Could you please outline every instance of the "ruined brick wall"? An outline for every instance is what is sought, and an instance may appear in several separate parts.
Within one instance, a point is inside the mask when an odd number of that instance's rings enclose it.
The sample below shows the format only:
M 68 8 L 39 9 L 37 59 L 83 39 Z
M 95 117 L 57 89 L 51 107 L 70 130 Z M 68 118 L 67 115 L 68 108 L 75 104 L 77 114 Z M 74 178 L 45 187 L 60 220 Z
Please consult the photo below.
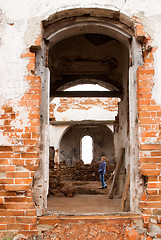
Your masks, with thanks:
M 70 109 L 84 110 L 88 110 L 95 106 L 99 107 L 111 112 L 117 111 L 119 99 L 117 98 L 85 98 L 81 97 L 83 98 L 59 98 L 60 102 L 57 104 L 51 102 L 50 105 L 49 114 L 49 118 L 51 119 L 55 119 L 55 112 L 53 111 L 61 112 L 61 113 L 66 111 Z
M 160 224 L 161 214 L 160 210 L 161 204 L 160 200 L 161 200 L 160 192 L 161 184 L 161 171 L 160 173 L 161 165 L 161 149 L 160 140 L 161 130 L 160 126 L 161 116 L 161 108 L 156 102 L 153 98 L 152 94 L 152 90 L 154 83 L 154 53 L 157 48 L 151 47 L 152 41 L 151 37 L 145 32 L 142 23 L 140 19 L 135 18 L 136 22 L 136 39 L 141 37 L 143 41 L 142 43 L 143 49 L 143 65 L 137 69 L 137 79 L 138 87 L 137 91 L 138 103 L 138 110 L 139 132 L 139 163 L 140 173 L 144 176 L 145 190 L 140 202 L 140 206 L 142 210 L 145 227 L 146 227 L 151 231 L 156 233 L 157 238 L 161 238 Z
M 40 133 L 39 129 L 40 123 L 40 110 L 41 88 L 41 82 L 40 77 L 33 74 L 35 71 L 35 53 L 30 52 L 29 48 L 21 56 L 21 58 L 26 58 L 30 61 L 27 66 L 27 71 L 24 80 L 28 86 L 27 90 L 19 100 L 7 101 L 1 108 L 1 113 L 0 118 L 1 124 L 0 128 L 1 132 L 0 161 L 0 238 L 5 238 L 5 232 L 9 232 L 12 238 L 15 233 L 22 233 L 25 235 L 30 235 L 37 233 L 36 220 L 37 221 L 35 204 L 33 200 L 32 192 L 33 188 L 33 177 L 39 164 L 39 137 Z

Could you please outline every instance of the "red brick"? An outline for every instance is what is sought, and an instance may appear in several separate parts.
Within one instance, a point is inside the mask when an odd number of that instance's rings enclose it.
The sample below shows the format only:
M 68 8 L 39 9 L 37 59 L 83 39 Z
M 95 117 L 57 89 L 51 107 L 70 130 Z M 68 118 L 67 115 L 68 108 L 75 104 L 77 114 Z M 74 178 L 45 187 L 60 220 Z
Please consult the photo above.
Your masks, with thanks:
M 39 106 L 40 105 L 40 101 L 38 100 L 31 101 L 33 100 L 29 101 L 28 100 L 27 105 L 28 107 L 35 106 Z
M 0 151 L 4 151 L 8 152 L 9 151 L 13 151 L 13 147 L 11 146 L 0 146 Z
M 20 153 L 14 153 L 12 157 L 15 158 L 20 158 Z
M 161 196 L 148 196 L 148 201 L 161 201 Z
M 139 105 L 149 105 L 150 104 L 150 100 L 148 99 L 141 99 L 138 101 Z
M 0 166 L 0 172 L 13 171 L 15 170 L 15 166 Z
M 28 81 L 35 82 L 41 82 L 41 80 L 40 76 L 26 76 L 26 80 Z
M 0 184 L 13 184 L 13 179 L 6 179 L 8 178 L 2 179 L 0 177 Z
M 152 214 L 152 210 L 150 209 L 144 209 L 142 210 L 144 215 L 145 214 L 151 215 Z
M 1 159 L 0 161 L 0 165 L 11 165 L 12 163 L 12 159 Z
M 24 100 L 30 100 L 35 101 L 36 100 L 40 100 L 40 94 L 28 94 L 24 95 Z M 38 103 L 37 105 L 39 105 Z
M 140 161 L 142 163 L 161 163 L 161 158 L 141 158 Z
M 11 107 L 3 107 L 3 108 L 6 114 L 7 113 L 11 113 L 13 110 L 13 108 Z
M 7 152 L 9 153 L 5 152 L 0 152 L 0 158 L 11 158 L 12 157 L 12 153 Z
M 26 58 L 33 57 L 34 58 L 35 57 L 35 53 L 29 52 L 27 53 L 25 53 L 21 55 L 22 58 Z
M 157 190 L 147 189 L 147 193 L 150 195 L 157 195 Z
M 159 176 L 160 174 L 160 170 L 140 170 L 141 174 L 145 176 Z
M 36 214 L 36 210 L 26 210 L 26 216 L 35 216 Z
M 21 157 L 24 158 L 37 158 L 38 156 L 38 154 L 36 153 L 21 153 Z
M 140 146 L 142 147 L 139 149 L 144 150 L 160 150 L 161 148 L 161 144 L 145 144 Z
M 159 201 L 157 202 L 156 200 L 153 204 L 153 202 L 146 202 L 146 207 L 149 208 L 157 208 L 155 209 L 160 208 L 161 208 L 161 202 Z
M 30 70 L 35 70 L 35 64 L 31 63 L 30 62 L 27 66 L 27 69 Z
M 0 184 L 0 190 L 5 190 L 5 184 Z
M 33 89 L 28 89 L 27 93 L 30 94 L 40 94 L 40 89 L 38 88 L 31 88 Z
M 150 75 L 148 76 L 153 75 L 154 75 L 154 69 L 139 69 L 138 72 L 138 74 L 143 75 Z
M 161 111 L 158 111 L 157 114 L 158 117 L 161 117 Z
M 22 135 L 21 133 L 21 138 L 31 138 L 31 133 L 23 133 Z
M 151 156 L 161 156 L 161 151 L 154 151 L 156 152 L 151 152 Z M 161 158 L 160 159 L 161 161 Z
M 29 178 L 29 172 L 7 172 L 6 175 L 7 178 Z
M 30 171 L 36 171 L 38 167 L 38 165 L 36 166 L 28 165 L 24 167 Z
M 15 113 L 12 113 L 10 116 L 10 117 L 12 120 L 15 119 Z
M 16 196 L 16 192 L 7 192 L 3 190 L 0 191 L 0 196 L 5 196 L 3 197 L 8 196 Z
M 15 223 L 23 223 L 32 224 L 36 224 L 37 219 L 36 215 L 35 217 L 31 216 L 33 217 L 16 217 L 15 219 Z
M 27 118 L 32 119 L 40 119 L 40 114 L 33 113 L 29 114 L 29 117 Z
M 139 234 L 136 230 L 132 228 L 126 227 L 125 232 L 125 238 L 131 240 L 140 240 L 141 238 Z
M 4 123 L 5 126 L 9 126 L 11 124 L 12 120 L 5 120 Z
M 140 118 L 139 121 L 139 123 L 144 124 L 155 124 L 160 122 L 161 121 L 157 118 L 154 119 L 150 118 Z
M 35 209 L 35 205 L 32 203 L 27 203 L 23 204 L 25 203 L 21 203 L 17 202 L 19 203 L 10 203 L 0 204 L 0 209 L 3 209 L 12 210 L 10 209 L 15 210 L 24 210 L 28 209 L 26 210 L 31 209 Z
M 6 185 L 5 187 L 6 191 L 26 191 L 30 189 L 30 186 L 28 185 L 18 185 L 14 184 L 12 185 Z
M 39 139 L 39 134 L 37 133 L 32 133 L 32 138 Z
M 0 230 L 6 230 L 7 229 L 7 225 L 6 224 L 4 225 L 0 225 Z M 0 237 L 1 237 L 1 236 L 0 235 Z M 3 239 L 4 239 L 4 238 L 3 237 Z
M 24 166 L 24 160 L 20 159 L 13 159 L 13 164 L 19 166 Z
M 149 105 L 150 106 L 139 106 L 139 110 L 142 111 L 148 111 L 152 112 L 159 111 L 160 110 L 160 106 L 154 105 L 153 106 Z
M 5 217 L 0 217 L 0 224 L 14 223 L 14 217 L 9 217 L 3 216 Z
M 35 223 L 34 225 L 30 225 L 30 230 L 37 230 L 37 225 Z
M 14 202 L 23 202 L 32 203 L 33 201 L 34 200 L 30 197 L 20 197 L 16 196 L 18 197 L 5 197 L 5 203 Z
M 161 188 L 161 182 L 159 183 L 148 183 L 148 188 Z
M 157 176 L 155 177 L 150 176 L 149 178 L 148 176 L 148 182 L 157 182 L 158 181 L 158 177 Z
M 141 132 L 141 137 L 156 137 L 156 136 L 158 132 L 159 131 L 143 131 L 145 132 Z
M 141 87 L 138 89 L 138 93 L 150 93 L 151 91 L 151 87 Z
M 22 99 L 19 103 L 19 106 L 27 107 L 28 103 L 27 101 L 23 100 Z
M 37 126 L 32 126 L 30 127 L 25 127 L 25 131 L 27 132 L 34 133 L 38 133 L 39 131 L 39 127 Z
M 139 112 L 139 117 L 150 117 L 150 112 L 142 111 Z
M 148 164 L 144 163 L 140 165 L 140 169 L 156 169 L 157 167 L 157 165 L 156 164 L 152 164 L 146 163 Z
M 34 140 L 33 139 L 29 140 L 23 140 L 24 144 L 27 145 L 37 145 L 38 144 L 38 140 Z
M 0 216 L 24 216 L 24 211 L 14 210 L 4 209 L 0 209 Z
M 36 119 L 32 119 L 34 120 L 29 120 L 29 125 L 33 127 L 37 127 L 40 126 L 40 121 Z M 34 133 L 34 131 L 31 132 Z M 36 130 L 36 132 L 37 132 L 37 131 Z
M 29 225 L 25 224 L 8 224 L 7 226 L 7 230 L 29 230 Z
M 155 100 L 151 99 L 150 102 L 151 105 L 156 105 L 156 104 Z
M 156 112 L 152 112 L 150 113 L 152 118 L 156 118 L 157 116 Z
M 10 126 L 5 126 L 4 128 L 4 132 L 14 132 L 15 130 L 15 128 Z
M 24 179 L 20 178 L 22 179 L 15 179 L 15 184 L 28 184 L 32 183 L 33 179 L 29 178 L 31 179 L 27 178 L 29 179 L 25 178 Z

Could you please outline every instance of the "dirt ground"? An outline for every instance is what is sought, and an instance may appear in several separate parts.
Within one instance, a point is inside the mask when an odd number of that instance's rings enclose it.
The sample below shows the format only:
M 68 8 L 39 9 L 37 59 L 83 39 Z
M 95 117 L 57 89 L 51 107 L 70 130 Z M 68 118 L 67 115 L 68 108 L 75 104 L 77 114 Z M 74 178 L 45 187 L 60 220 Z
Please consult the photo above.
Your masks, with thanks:
M 59 197 L 49 196 L 48 201 L 48 206 L 46 210 L 46 214 L 50 214 L 50 215 L 54 214 L 63 215 L 79 215 L 98 214 L 96 215 L 103 214 L 110 214 L 118 212 L 122 211 L 121 210 L 120 204 L 120 200 L 119 198 L 109 199 L 107 195 L 100 194 L 96 195 L 87 195 L 81 194 L 79 195 L 75 195 L 75 196 L 71 198 L 63 197 Z
M 100 189 L 101 185 L 102 184 L 98 181 L 74 181 L 70 182 L 66 182 L 67 185 L 72 185 L 75 189 L 75 195 L 72 197 L 64 197 L 66 196 L 57 197 L 50 194 L 48 198 L 48 206 L 45 213 L 50 215 L 53 214 L 67 215 L 94 214 L 109 214 L 119 212 L 121 211 L 120 200 L 121 199 L 115 196 L 114 199 L 109 199 L 110 183 L 108 183 L 108 188 L 106 189 Z

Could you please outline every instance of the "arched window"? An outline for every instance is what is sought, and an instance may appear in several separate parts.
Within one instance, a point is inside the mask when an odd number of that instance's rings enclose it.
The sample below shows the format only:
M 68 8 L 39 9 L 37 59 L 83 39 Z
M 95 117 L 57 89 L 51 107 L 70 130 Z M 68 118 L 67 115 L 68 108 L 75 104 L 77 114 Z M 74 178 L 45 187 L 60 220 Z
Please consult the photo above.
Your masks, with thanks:
M 86 164 L 90 164 L 92 162 L 93 156 L 93 140 L 91 136 L 87 135 L 86 134 L 83 138 L 82 136 L 81 143 L 81 153 L 82 159 L 85 165 Z

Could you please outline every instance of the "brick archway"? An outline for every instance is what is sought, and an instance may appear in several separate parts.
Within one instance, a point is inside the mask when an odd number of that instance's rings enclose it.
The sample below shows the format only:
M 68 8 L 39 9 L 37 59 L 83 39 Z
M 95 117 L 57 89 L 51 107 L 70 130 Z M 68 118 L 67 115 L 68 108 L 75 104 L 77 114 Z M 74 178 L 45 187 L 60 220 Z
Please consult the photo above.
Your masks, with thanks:
M 22 97 L 18 103 L 19 108 L 25 105 L 27 112 L 27 117 L 31 123 L 18 131 L 15 127 L 12 134 L 7 134 L 11 129 L 10 123 L 15 119 L 20 119 L 18 110 L 14 108 L 13 104 L 9 100 L 7 105 L 3 106 L 4 113 L 1 118 L 5 121 L 2 129 L 3 135 L 8 137 L 8 145 L 1 146 L 0 150 L 1 158 L 6 159 L 1 162 L 1 169 L 4 174 L 4 179 L 1 180 L 2 184 L 0 203 L 1 201 L 1 214 L 7 217 L 0 226 L 3 235 L 6 231 L 11 231 L 15 233 L 22 232 L 27 235 L 37 233 L 36 220 L 37 217 L 36 210 L 42 209 L 38 214 L 42 214 L 45 205 L 42 196 L 44 188 L 47 196 L 48 180 L 47 172 L 45 182 L 38 188 L 37 195 L 40 201 L 35 207 L 35 200 L 32 195 L 32 180 L 34 175 L 35 181 L 40 180 L 39 175 L 34 174 L 38 167 L 40 157 L 40 167 L 44 163 L 44 157 L 48 157 L 47 145 L 41 145 L 40 152 L 39 151 L 40 142 L 39 138 L 40 130 L 40 121 L 42 130 L 48 129 L 48 115 L 43 108 L 39 113 L 41 91 L 40 88 L 40 79 L 42 83 L 42 88 L 48 88 L 48 82 L 44 81 L 48 73 L 46 52 L 49 39 L 46 43 L 42 40 L 43 36 L 39 36 L 34 45 L 24 53 L 20 57 L 29 59 L 29 63 L 27 67 L 27 73 L 24 80 L 31 86 L 28 90 Z M 135 134 L 130 135 L 131 147 L 131 161 L 135 164 L 131 170 L 135 177 L 133 183 L 142 184 L 138 182 L 138 175 L 135 173 L 140 169 L 141 175 L 145 177 L 145 191 L 140 201 L 141 192 L 135 192 L 135 194 L 131 194 L 131 202 L 135 202 L 135 197 L 139 195 L 137 201 L 142 209 L 145 227 L 153 226 L 155 224 L 160 223 L 160 155 L 160 117 L 161 107 L 156 104 L 152 97 L 152 89 L 154 82 L 154 58 L 153 54 L 156 49 L 151 47 L 152 40 L 149 35 L 145 32 L 140 19 L 134 18 L 131 21 L 128 17 L 111 10 L 97 10 L 91 9 L 81 10 L 77 9 L 61 13 L 54 14 L 49 20 L 43 22 L 45 28 L 50 29 L 50 24 L 56 24 L 65 21 L 65 16 L 68 18 L 75 16 L 85 15 L 89 18 L 97 18 L 104 23 L 105 19 L 111 21 L 118 30 L 121 25 L 128 36 L 132 33 L 134 27 L 135 38 L 129 52 L 134 54 L 135 43 L 137 46 L 139 41 L 143 51 L 144 52 L 140 52 L 140 46 L 137 47 L 139 54 L 139 60 L 143 55 L 143 62 L 141 67 L 141 61 L 137 62 L 138 59 L 131 56 L 130 61 L 134 65 L 130 73 L 133 80 L 130 84 L 131 94 L 133 94 L 132 89 L 137 87 L 136 97 L 134 95 L 134 101 L 130 102 L 131 116 L 130 131 Z M 43 56 L 43 62 L 40 68 L 43 69 L 43 74 L 35 71 L 35 55 L 34 50 L 36 53 L 36 63 L 40 62 L 39 58 Z M 25 192 L 25 196 L 13 198 L 22 191 Z M 47 91 L 42 96 L 42 101 L 49 97 Z M 136 108 L 137 102 L 138 118 L 136 111 L 133 117 L 132 109 Z M 134 204 L 133 211 L 139 206 Z M 26 154 L 26 146 L 30 152 Z M 42 137 L 43 141 L 47 137 L 46 135 Z M 18 144 L 19 141 L 24 143 L 21 145 Z M 22 172 L 16 170 L 22 168 Z M 48 100 L 47 103 L 45 109 L 48 105 Z M 60 29 L 58 24 L 58 31 Z M 107 23 L 107 30 L 109 25 Z M 39 117 L 41 114 L 41 121 Z

